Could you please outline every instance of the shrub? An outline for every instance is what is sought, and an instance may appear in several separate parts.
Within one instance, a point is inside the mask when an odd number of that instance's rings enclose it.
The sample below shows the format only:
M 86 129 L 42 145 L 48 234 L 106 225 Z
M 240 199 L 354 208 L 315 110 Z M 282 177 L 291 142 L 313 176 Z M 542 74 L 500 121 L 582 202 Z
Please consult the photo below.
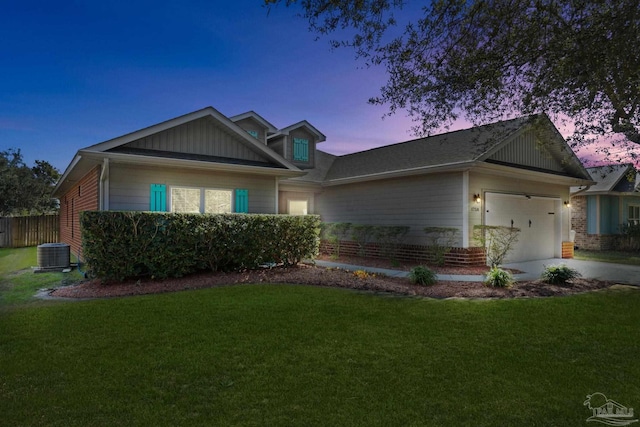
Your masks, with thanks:
M 437 281 L 437 276 L 435 272 L 424 266 L 418 266 L 411 269 L 409 276 L 411 283 L 426 286 L 434 285 Z
M 452 248 L 456 241 L 458 230 L 457 228 L 449 227 L 427 227 L 423 229 L 427 236 L 427 243 L 434 258 L 434 262 L 438 265 L 444 265 L 445 261 L 445 256 Z
M 375 226 L 375 237 L 380 249 L 381 254 L 389 259 L 393 262 L 396 261 L 398 249 L 404 238 L 408 233 L 411 227 L 405 226 Z
M 352 240 L 358 244 L 358 256 L 365 256 L 366 245 L 371 242 L 375 238 L 376 234 L 376 227 L 372 225 L 355 224 L 351 228 L 351 236 Z
M 486 248 L 487 263 L 491 266 L 498 266 L 502 264 L 506 256 L 511 250 L 518 240 L 520 229 L 512 227 L 500 226 L 490 226 L 476 225 L 474 228 L 474 238 L 481 246 Z
M 116 280 L 140 276 L 151 276 L 156 278 L 179 277 L 204 269 L 229 271 L 255 268 L 266 263 L 293 265 L 305 258 L 313 258 L 317 254 L 319 243 L 319 217 L 313 215 L 301 216 L 234 214 L 213 215 L 137 212 L 89 212 L 82 212 L 80 217 L 83 241 L 83 257 L 89 271 L 94 277 Z
M 493 266 L 487 274 L 485 281 L 485 285 L 504 288 L 509 287 L 514 283 L 513 277 L 510 272 L 502 269 L 497 266 Z
M 321 223 L 321 237 L 331 244 L 333 252 L 332 252 L 330 257 L 339 258 L 340 254 L 340 242 L 348 236 L 351 227 L 351 223 Z
M 563 264 L 558 265 L 546 266 L 540 278 L 546 283 L 551 284 L 560 284 L 564 285 L 569 280 L 580 277 L 581 275 L 578 271 L 567 266 Z

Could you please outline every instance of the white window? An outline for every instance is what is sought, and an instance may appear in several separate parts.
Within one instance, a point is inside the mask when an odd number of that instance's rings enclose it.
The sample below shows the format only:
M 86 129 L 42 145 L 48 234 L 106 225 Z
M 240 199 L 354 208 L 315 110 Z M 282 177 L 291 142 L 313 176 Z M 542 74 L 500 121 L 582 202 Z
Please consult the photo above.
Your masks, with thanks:
M 190 213 L 200 213 L 200 208 L 201 190 L 196 188 L 171 188 L 171 212 Z
M 629 205 L 628 208 L 628 223 L 631 225 L 639 225 L 640 223 L 640 205 Z
M 288 200 L 288 213 L 291 215 L 308 215 L 308 200 Z
M 232 190 L 178 187 L 171 187 L 171 211 L 181 213 L 228 213 L 232 212 Z
M 232 195 L 230 190 L 222 190 L 204 189 L 204 213 L 228 213 L 232 212 Z

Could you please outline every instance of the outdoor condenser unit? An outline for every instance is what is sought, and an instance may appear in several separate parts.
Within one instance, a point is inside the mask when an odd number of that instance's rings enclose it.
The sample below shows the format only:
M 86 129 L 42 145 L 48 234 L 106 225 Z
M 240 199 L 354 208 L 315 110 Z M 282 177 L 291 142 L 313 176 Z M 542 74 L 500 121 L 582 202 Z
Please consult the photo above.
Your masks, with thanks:
M 64 269 L 70 267 L 70 245 L 63 243 L 45 243 L 37 246 L 37 263 L 39 268 L 44 269 L 58 269 L 56 268 Z

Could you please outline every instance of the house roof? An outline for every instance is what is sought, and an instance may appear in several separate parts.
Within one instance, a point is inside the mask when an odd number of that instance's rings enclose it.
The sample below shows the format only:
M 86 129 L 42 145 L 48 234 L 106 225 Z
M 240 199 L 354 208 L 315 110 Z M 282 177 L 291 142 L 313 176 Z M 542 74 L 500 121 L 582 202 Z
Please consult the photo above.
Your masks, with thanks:
M 326 140 L 326 136 L 316 128 L 307 121 L 303 120 L 279 130 L 273 135 L 269 135 L 269 139 L 277 137 L 283 135 L 288 135 L 292 131 L 301 127 L 305 127 L 309 131 L 317 137 L 317 143 L 322 142 Z
M 297 176 L 303 173 L 294 165 L 250 135 L 228 118 L 212 107 L 207 107 L 119 137 L 86 147 L 78 151 L 60 179 L 53 192 L 53 197 L 59 197 L 94 167 L 107 159 L 122 162 L 186 167 L 206 169 L 236 170 L 257 173 L 275 174 L 281 176 Z M 238 162 L 231 159 L 225 159 L 213 157 L 193 156 L 187 158 L 177 153 L 170 155 L 148 151 L 144 153 L 121 149 L 124 145 L 202 118 L 211 120 L 235 136 L 238 141 L 250 150 L 269 162 L 257 165 L 250 162 Z
M 320 164 L 316 167 L 328 167 L 325 171 L 294 179 L 300 181 L 320 179 L 327 185 L 391 177 L 440 170 L 444 168 L 465 169 L 484 163 L 517 167 L 588 181 L 589 176 L 579 160 L 571 150 L 546 115 L 534 115 L 491 124 L 408 141 L 341 156 L 333 156 L 333 161 Z M 510 163 L 509 146 L 515 138 L 530 130 L 534 132 L 542 142 L 530 141 L 528 148 L 532 157 L 541 155 L 542 150 L 549 159 L 545 164 L 556 169 L 546 169 L 533 165 Z
M 249 111 L 244 113 L 230 117 L 229 119 L 234 122 L 236 122 L 248 118 L 252 118 L 259 122 L 266 128 L 268 133 L 271 134 L 275 133 L 278 131 L 276 127 L 257 113 L 253 111 Z
M 632 164 L 622 164 L 618 165 L 609 165 L 587 168 L 588 173 L 596 184 L 589 187 L 584 186 L 578 187 L 571 187 L 571 194 L 575 195 L 579 194 L 584 195 L 631 193 L 640 191 L 640 176 L 636 171 Z

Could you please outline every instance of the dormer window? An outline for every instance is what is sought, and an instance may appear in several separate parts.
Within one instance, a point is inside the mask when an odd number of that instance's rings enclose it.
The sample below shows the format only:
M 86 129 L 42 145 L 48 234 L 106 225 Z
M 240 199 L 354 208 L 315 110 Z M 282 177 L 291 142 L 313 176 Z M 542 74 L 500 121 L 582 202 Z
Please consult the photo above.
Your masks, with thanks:
M 252 130 L 247 130 L 247 134 L 248 133 L 252 136 L 257 139 L 258 137 L 258 131 Z
M 302 138 L 293 138 L 293 160 L 298 161 L 309 162 L 309 143 L 308 139 Z

